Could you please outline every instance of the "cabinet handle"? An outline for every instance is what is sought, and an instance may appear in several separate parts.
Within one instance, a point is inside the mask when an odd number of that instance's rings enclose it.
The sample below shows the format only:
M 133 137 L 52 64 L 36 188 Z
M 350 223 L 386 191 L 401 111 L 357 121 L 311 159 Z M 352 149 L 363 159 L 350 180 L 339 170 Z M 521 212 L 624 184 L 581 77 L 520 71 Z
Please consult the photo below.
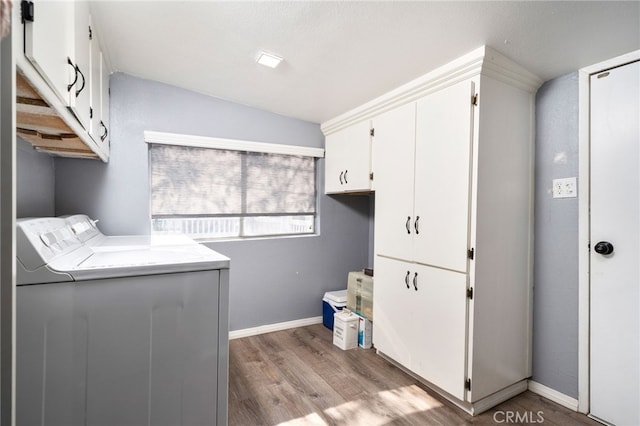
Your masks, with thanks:
M 414 223 L 415 233 L 418 234 L 419 234 L 419 228 L 418 224 L 420 217 L 418 216 L 417 215 Z
M 69 91 L 71 91 L 71 88 L 77 83 L 78 77 L 78 72 L 79 70 L 77 66 L 73 64 L 73 63 L 69 57 L 68 58 L 68 65 L 72 66 L 72 67 L 74 70 L 74 79 L 72 83 L 68 84 L 67 89 Z
M 343 183 L 343 176 L 344 172 L 341 172 L 339 178 L 341 186 Z
M 79 95 L 85 87 L 86 80 L 84 75 L 81 71 L 77 65 L 76 64 L 75 68 L 82 78 L 82 85 L 79 90 L 78 88 L 76 91 L 76 97 L 80 96 Z M 77 79 L 77 74 L 76 76 L 76 81 Z
M 108 134 L 108 130 L 103 121 L 100 121 L 101 126 L 104 128 L 104 132 L 100 137 L 101 141 L 103 141 L 107 138 Z
M 34 22 L 34 5 L 33 1 L 29 1 L 23 0 L 21 3 L 22 22 L 24 23 L 29 22 Z
M 348 183 L 347 178 L 347 176 L 348 170 L 345 170 L 344 173 L 344 181 L 346 185 Z
M 406 226 L 407 233 L 409 234 L 411 233 L 410 224 L 411 218 L 412 217 L 408 216 L 405 226 Z
M 405 282 L 407 289 L 410 289 L 409 281 L 410 271 L 407 271 L 405 278 Z
M 416 292 L 417 290 L 418 292 L 417 280 L 418 274 L 417 271 L 414 275 L 413 280 L 413 286 Z

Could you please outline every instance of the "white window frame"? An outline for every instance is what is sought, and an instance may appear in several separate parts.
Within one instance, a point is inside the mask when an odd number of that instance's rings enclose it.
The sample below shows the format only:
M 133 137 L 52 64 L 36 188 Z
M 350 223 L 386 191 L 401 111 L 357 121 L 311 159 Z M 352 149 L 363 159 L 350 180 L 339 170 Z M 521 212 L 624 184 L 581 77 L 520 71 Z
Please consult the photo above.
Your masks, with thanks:
M 144 141 L 148 144 L 157 144 L 210 149 L 231 150 L 243 152 L 252 152 L 272 154 L 277 154 L 323 158 L 325 153 L 324 148 L 319 148 L 279 144 L 242 140 L 220 138 L 149 131 L 144 131 Z M 317 234 L 317 220 L 318 210 L 316 209 L 316 231 L 311 234 L 283 234 L 252 236 L 232 236 L 215 238 L 215 240 L 223 239 L 238 240 L 256 238 L 272 238 L 311 235 Z M 202 237 L 203 240 L 212 239 L 207 237 Z M 318 200 L 316 200 L 316 206 L 318 205 Z M 318 179 L 317 172 L 315 179 Z
M 308 147 L 241 140 L 177 134 L 151 131 L 144 131 L 144 139 L 147 144 L 159 144 L 217 149 L 278 154 L 306 156 L 320 158 L 324 157 L 325 150 L 321 148 Z

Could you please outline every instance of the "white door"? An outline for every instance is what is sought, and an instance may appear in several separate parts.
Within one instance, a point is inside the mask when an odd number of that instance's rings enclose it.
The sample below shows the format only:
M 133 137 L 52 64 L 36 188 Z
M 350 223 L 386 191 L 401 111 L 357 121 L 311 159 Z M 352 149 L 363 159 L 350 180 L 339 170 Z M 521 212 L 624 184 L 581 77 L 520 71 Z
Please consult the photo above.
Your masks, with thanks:
M 640 61 L 591 76 L 591 255 L 590 389 L 590 407 L 592 416 L 619 426 L 640 424 L 640 239 Z
M 343 136 L 345 130 L 342 130 L 325 137 L 325 194 L 344 192 L 344 183 L 342 179 L 339 179 L 340 173 L 343 173 L 346 153 L 345 140 Z
M 100 145 L 100 137 L 103 133 L 103 129 L 100 123 L 102 116 L 102 94 L 101 89 L 102 83 L 101 74 L 101 63 L 102 61 L 100 47 L 97 38 L 94 36 L 90 42 L 90 63 L 91 63 L 89 76 L 90 86 L 90 103 L 92 110 L 92 114 L 90 124 L 90 135 L 97 144 Z
M 412 322 L 416 304 L 412 280 L 415 273 L 415 265 L 410 263 L 376 256 L 375 263 L 375 279 L 374 306 L 376 319 L 373 323 L 373 331 L 372 335 L 373 343 L 376 349 L 407 368 L 411 370 L 411 359 L 415 343 L 421 336 L 411 334 L 415 326 Z
M 101 117 L 100 124 L 101 130 L 100 137 L 101 145 L 105 152 L 109 153 L 109 145 L 110 137 L 109 133 L 110 123 L 110 102 L 109 79 L 109 72 L 104 55 L 101 51 L 100 56 L 100 79 L 101 77 L 100 92 L 101 105 L 100 107 Z
M 325 162 L 325 193 L 336 193 L 354 191 L 367 191 L 371 188 L 369 175 L 371 158 L 370 137 L 370 121 L 365 120 L 327 136 L 325 140 L 326 157 Z
M 90 55 L 90 29 L 88 1 L 73 1 L 74 15 L 74 31 L 73 48 L 69 51 L 72 62 L 77 66 L 78 72 L 78 80 L 75 86 L 69 92 L 68 104 L 82 126 L 88 131 L 90 130 L 90 74 L 91 70 Z
M 53 89 L 64 105 L 68 105 L 69 92 L 74 88 L 69 89 L 68 85 L 73 82 L 76 74 L 73 67 L 67 63 L 73 49 L 72 31 L 74 27 L 73 22 L 73 2 L 45 1 L 34 2 L 34 21 L 25 23 L 25 55 Z
M 416 265 L 410 281 L 412 287 L 415 310 L 411 318 L 412 334 L 415 348 L 412 354 L 412 371 L 459 399 L 464 401 L 465 393 L 465 371 L 467 348 L 467 303 L 466 290 L 467 275 L 442 269 Z
M 415 218 L 413 214 L 414 204 L 414 167 L 415 145 L 415 103 L 410 103 L 394 109 L 374 118 L 373 122 L 375 133 L 373 144 L 374 158 L 374 180 L 376 184 L 375 207 L 375 254 L 401 259 L 412 260 L 413 254 L 413 242 Z
M 371 138 L 370 134 L 371 128 L 369 119 L 351 126 L 347 130 L 347 146 L 346 155 L 347 161 L 345 164 L 343 176 L 345 191 L 368 191 L 370 187 L 371 153 Z
M 419 256 L 415 260 L 421 263 L 467 273 L 468 226 L 469 218 L 472 129 L 472 100 L 474 85 L 472 81 L 464 81 L 423 98 L 417 102 L 416 127 L 415 204 L 414 210 L 416 217 L 414 247 Z

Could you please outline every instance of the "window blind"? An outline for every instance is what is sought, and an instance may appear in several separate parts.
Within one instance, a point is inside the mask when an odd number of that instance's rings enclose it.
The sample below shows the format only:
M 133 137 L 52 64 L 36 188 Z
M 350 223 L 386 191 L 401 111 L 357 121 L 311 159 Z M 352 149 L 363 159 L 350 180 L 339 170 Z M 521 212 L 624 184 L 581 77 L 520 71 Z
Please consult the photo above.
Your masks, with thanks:
M 211 216 L 229 216 L 314 215 L 316 210 L 315 171 L 315 158 L 308 156 L 264 153 L 157 144 L 151 143 L 150 150 L 151 217 Z

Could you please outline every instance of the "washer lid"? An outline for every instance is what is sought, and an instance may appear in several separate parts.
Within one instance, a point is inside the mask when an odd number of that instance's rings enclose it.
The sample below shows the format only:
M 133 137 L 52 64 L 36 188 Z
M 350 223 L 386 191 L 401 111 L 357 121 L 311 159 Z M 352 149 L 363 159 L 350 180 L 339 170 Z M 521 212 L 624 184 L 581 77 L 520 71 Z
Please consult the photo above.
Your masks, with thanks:
M 82 258 L 68 256 L 51 262 L 48 266 L 54 270 L 69 273 L 76 281 L 103 278 L 159 274 L 229 268 L 229 259 L 222 255 L 200 244 L 193 243 L 186 245 L 140 246 L 132 248 L 121 246 L 119 250 L 104 250 L 88 248 L 88 256 Z

